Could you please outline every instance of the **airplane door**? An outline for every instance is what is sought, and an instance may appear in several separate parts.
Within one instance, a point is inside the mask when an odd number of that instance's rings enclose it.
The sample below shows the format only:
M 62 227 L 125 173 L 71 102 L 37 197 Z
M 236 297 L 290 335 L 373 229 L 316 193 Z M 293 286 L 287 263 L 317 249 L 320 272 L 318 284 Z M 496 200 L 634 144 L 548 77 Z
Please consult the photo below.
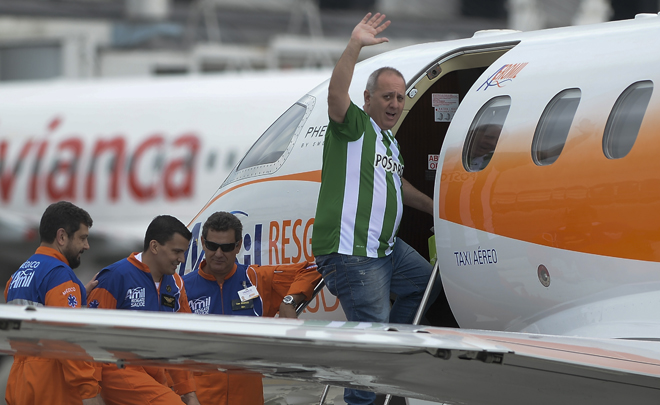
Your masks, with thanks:
M 500 44 L 495 47 L 477 50 L 460 50 L 443 58 L 412 82 L 407 94 L 405 108 L 398 125 L 394 130 L 404 158 L 405 166 L 404 177 L 416 188 L 433 198 L 435 179 L 441 147 L 455 111 L 474 83 L 491 64 L 516 44 Z M 428 238 L 432 236 L 433 218 L 425 213 L 405 207 L 398 235 L 423 256 L 429 259 Z M 446 299 L 439 299 L 427 313 L 428 321 L 435 326 L 458 327 Z

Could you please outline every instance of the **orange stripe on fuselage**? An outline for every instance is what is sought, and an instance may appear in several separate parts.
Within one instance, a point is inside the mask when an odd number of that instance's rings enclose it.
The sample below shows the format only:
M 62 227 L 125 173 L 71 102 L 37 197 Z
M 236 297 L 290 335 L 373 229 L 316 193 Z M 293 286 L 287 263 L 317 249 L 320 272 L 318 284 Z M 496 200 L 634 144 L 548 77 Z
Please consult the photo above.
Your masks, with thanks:
M 628 155 L 620 159 L 606 159 L 602 147 L 603 130 L 607 116 L 599 117 L 597 123 L 583 117 L 576 117 L 562 153 L 552 165 L 538 167 L 531 158 L 531 147 L 534 128 L 527 126 L 514 135 L 506 133 L 506 124 L 490 164 L 481 172 L 469 173 L 462 166 L 462 152 L 460 148 L 449 148 L 442 168 L 439 205 L 440 218 L 487 232 L 531 243 L 591 254 L 649 261 L 660 261 L 660 139 L 658 132 L 660 118 L 654 112 L 651 103 L 633 148 Z
M 210 200 L 190 222 L 188 226 L 192 225 L 203 212 L 216 201 L 223 196 L 237 189 L 242 187 L 259 183 L 275 181 L 296 181 L 321 182 L 321 170 L 315 170 L 317 171 L 312 171 L 274 177 L 262 178 L 237 185 L 222 192 Z

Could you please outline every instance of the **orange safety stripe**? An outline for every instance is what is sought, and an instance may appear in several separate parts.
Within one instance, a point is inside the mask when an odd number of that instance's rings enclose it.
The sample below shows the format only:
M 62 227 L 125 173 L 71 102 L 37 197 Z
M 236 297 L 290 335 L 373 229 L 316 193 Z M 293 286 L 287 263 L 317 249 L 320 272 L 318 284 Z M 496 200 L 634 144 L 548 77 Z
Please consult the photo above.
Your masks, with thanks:
M 100 304 L 94 308 L 107 309 L 117 309 L 117 301 L 113 295 L 107 290 L 105 288 L 97 287 L 92 290 L 88 299 L 88 304 L 95 300 Z
M 80 308 L 82 307 L 82 293 L 78 284 L 71 280 L 69 280 L 51 289 L 46 293 L 45 302 L 45 306 Z M 69 295 L 73 295 L 75 298 L 75 306 L 71 306 L 69 300 Z
M 176 273 L 173 275 L 175 282 L 179 289 L 180 293 L 179 299 L 179 303 L 180 307 L 178 312 L 187 313 L 192 313 L 191 308 L 190 308 L 182 277 Z

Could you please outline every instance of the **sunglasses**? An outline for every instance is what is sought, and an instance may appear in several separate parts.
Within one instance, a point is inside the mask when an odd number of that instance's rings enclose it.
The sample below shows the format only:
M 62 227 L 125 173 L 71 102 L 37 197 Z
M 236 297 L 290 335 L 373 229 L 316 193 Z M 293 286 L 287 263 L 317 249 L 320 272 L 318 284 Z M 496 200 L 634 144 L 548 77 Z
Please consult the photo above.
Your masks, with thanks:
M 213 242 L 211 242 L 205 239 L 204 242 L 205 247 L 209 250 L 215 252 L 219 248 L 224 252 L 229 252 L 233 251 L 236 247 L 238 245 L 239 241 L 234 242 L 230 243 L 220 244 Z

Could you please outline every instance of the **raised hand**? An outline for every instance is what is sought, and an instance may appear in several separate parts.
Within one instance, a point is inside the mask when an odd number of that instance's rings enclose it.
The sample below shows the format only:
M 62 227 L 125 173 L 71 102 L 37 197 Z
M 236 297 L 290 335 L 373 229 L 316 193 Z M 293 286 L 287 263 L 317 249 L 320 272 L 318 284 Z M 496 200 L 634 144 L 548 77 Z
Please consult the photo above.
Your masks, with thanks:
M 377 13 L 373 15 L 369 12 L 354 29 L 351 36 L 351 40 L 357 41 L 360 46 L 368 46 L 390 41 L 386 37 L 378 38 L 376 36 L 386 29 L 390 25 L 391 21 L 388 20 L 382 23 L 386 16 L 383 14 Z
M 362 47 L 388 42 L 387 38 L 377 38 L 376 36 L 385 30 L 391 23 L 389 20 L 384 22 L 386 15 L 378 13 L 374 14 L 368 13 L 357 25 L 354 29 L 346 48 L 336 65 L 333 71 L 328 88 L 328 114 L 331 120 L 339 123 L 343 122 L 347 111 L 351 102 L 348 92 L 357 60 Z

